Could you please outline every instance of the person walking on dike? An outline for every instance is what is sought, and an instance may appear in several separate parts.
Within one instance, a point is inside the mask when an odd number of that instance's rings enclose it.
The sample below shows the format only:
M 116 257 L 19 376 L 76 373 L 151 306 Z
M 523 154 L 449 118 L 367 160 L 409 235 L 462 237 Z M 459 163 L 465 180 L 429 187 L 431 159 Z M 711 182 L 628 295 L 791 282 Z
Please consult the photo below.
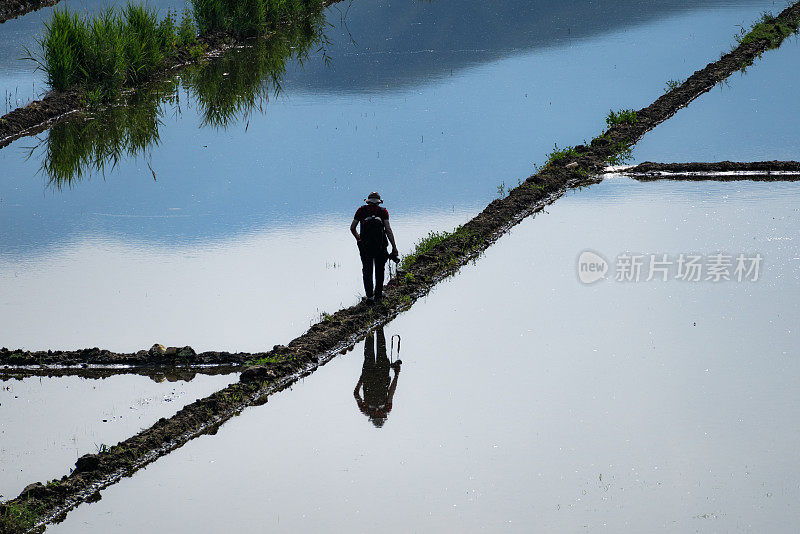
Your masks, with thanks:
M 361 374 L 354 391 L 354 396 L 360 411 L 369 418 L 375 427 L 380 428 L 384 425 L 393 406 L 393 398 L 397 385 L 401 363 L 400 359 L 391 364 L 387 356 L 385 335 L 382 326 L 368 333 L 364 344 L 364 361 Z M 390 382 L 390 369 L 394 371 L 394 375 Z M 360 389 L 363 389 L 363 399 L 361 395 Z
M 349 230 L 356 239 L 362 263 L 363 279 L 367 302 L 372 303 L 382 299 L 385 263 L 390 257 L 396 262 L 398 258 L 398 251 L 390 224 L 388 210 L 379 206 L 383 202 L 378 192 L 372 192 L 365 200 L 366 204 L 357 209 Z M 391 254 L 387 253 L 387 246 L 390 242 L 392 246 Z M 360 234 L 357 229 L 360 223 Z M 373 285 L 373 270 L 374 272 L 374 288 Z

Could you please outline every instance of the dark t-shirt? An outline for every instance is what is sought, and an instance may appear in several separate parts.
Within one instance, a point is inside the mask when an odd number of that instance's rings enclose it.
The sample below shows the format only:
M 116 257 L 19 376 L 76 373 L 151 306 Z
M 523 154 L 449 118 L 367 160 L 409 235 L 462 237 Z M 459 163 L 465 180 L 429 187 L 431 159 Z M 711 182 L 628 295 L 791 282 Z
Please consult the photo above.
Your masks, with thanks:
M 388 220 L 389 216 L 388 211 L 376 204 L 367 204 L 362 206 L 357 210 L 355 214 L 354 219 L 362 223 L 367 217 L 374 216 L 378 216 L 384 220 Z

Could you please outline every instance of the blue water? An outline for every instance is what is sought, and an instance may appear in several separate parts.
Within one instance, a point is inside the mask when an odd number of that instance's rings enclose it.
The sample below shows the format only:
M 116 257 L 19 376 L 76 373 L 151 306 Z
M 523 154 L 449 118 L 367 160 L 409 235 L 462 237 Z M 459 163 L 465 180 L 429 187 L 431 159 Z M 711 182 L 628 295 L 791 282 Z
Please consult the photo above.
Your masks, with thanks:
M 42 169 L 48 133 L 19 140 L 0 151 L 0 285 L 0 344 L 33 348 L 73 348 L 97 345 L 119 350 L 137 350 L 157 342 L 205 349 L 260 350 L 299 335 L 319 314 L 355 302 L 361 293 L 358 258 L 347 228 L 357 207 L 369 192 L 377 189 L 386 200 L 403 253 L 430 230 L 450 229 L 468 220 L 499 193 L 530 175 L 554 147 L 580 143 L 602 131 L 607 110 L 645 106 L 662 92 L 666 80 L 685 77 L 714 58 L 731 43 L 736 26 L 754 20 L 772 2 L 619 3 L 576 18 L 573 4 L 521 9 L 516 2 L 500 3 L 486 14 L 485 3 L 410 3 L 337 5 L 329 10 L 329 67 L 317 53 L 302 65 L 290 65 L 282 82 L 283 92 L 246 117 L 219 129 L 205 126 L 196 98 L 181 89 L 180 100 L 162 104 L 158 143 L 121 160 L 104 174 L 89 172 L 70 186 L 55 189 Z M 476 34 L 470 14 L 490 21 L 492 39 Z M 339 9 L 345 10 L 348 33 L 343 29 Z
M 633 154 L 636 161 L 679 162 L 701 161 L 705 162 L 724 161 L 800 160 L 800 101 L 796 97 L 800 88 L 800 78 L 797 67 L 800 62 L 800 42 L 796 36 L 790 36 L 778 50 L 769 51 L 744 73 L 736 73 L 730 77 L 727 84 L 719 85 L 643 138 L 636 146 Z
M 210 376 L 200 374 L 190 381 L 175 380 L 170 377 L 157 380 L 135 375 L 118 375 L 100 379 L 91 379 L 74 376 L 55 378 L 32 377 L 0 380 L 0 413 L 3 423 L 0 433 L 0 499 L 5 500 L 16 497 L 24 487 L 35 481 L 46 481 L 67 474 L 79 456 L 96 453 L 102 445 L 110 446 L 155 423 L 159 418 L 172 416 L 183 406 L 223 388 L 239 378 L 234 374 Z
M 370 419 L 360 408 L 354 393 L 367 353 L 363 342 L 288 391 L 224 424 L 216 435 L 200 437 L 102 493 L 102 501 L 75 509 L 53 532 L 229 531 L 480 532 L 793 532 L 798 519 L 797 418 L 800 414 L 798 335 L 800 275 L 800 213 L 795 206 L 800 184 L 675 182 L 642 183 L 612 176 L 599 185 L 567 194 L 543 213 L 522 222 L 472 264 L 386 326 L 387 358 L 396 359 L 390 339 L 401 335 L 401 366 L 390 408 Z M 614 281 L 614 258 L 621 254 L 715 254 L 762 254 L 763 264 L 758 281 Z M 591 286 L 578 282 L 576 258 L 588 248 L 612 261 L 610 277 Z

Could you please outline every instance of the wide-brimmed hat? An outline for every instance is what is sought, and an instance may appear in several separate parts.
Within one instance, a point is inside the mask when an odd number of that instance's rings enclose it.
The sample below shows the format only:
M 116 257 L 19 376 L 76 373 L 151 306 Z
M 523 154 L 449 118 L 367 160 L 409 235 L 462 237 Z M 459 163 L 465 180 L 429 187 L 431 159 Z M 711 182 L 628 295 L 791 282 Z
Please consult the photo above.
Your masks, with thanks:
M 374 204 L 379 204 L 383 202 L 378 192 L 371 192 L 366 199 L 364 199 L 367 203 Z

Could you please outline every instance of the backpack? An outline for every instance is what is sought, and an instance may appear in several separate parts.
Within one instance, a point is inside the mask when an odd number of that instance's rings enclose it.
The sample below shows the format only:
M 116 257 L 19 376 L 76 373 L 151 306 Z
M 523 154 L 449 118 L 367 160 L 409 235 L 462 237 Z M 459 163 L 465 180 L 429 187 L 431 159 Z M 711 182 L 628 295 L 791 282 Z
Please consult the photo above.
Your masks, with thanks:
M 385 230 L 385 226 L 382 218 L 376 215 L 372 215 L 366 217 L 361 223 L 361 240 L 363 249 L 367 254 L 376 255 L 380 252 L 385 252 L 388 242 Z

